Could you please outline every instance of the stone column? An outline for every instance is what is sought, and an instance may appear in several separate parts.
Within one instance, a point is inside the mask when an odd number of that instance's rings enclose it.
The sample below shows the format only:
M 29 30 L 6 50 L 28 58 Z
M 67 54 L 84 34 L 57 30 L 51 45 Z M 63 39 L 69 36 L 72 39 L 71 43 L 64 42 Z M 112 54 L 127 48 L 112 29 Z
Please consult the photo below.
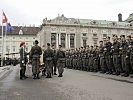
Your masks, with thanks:
M 76 48 L 76 33 L 74 36 L 74 48 Z
M 67 34 L 66 32 L 65 40 L 66 44 L 65 42 L 65 48 L 68 49 L 68 41 Z
M 68 49 L 70 49 L 70 34 L 68 34 Z
M 61 45 L 61 33 L 59 33 L 59 45 Z
M 56 47 L 58 50 L 58 33 L 56 33 Z

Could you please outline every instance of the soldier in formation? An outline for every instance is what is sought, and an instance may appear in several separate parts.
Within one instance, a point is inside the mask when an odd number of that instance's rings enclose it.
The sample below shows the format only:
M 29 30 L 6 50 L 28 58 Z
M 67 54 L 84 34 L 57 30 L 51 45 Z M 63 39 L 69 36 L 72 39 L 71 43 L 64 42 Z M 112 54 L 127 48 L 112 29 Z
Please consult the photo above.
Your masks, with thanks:
M 119 39 L 117 35 L 114 35 L 112 38 L 113 42 L 110 42 L 110 37 L 108 37 L 104 40 L 103 41 L 99 41 L 99 46 L 88 46 L 74 49 L 66 50 L 66 64 L 65 64 L 67 68 L 71 68 L 72 69 L 88 71 L 93 72 L 97 72 L 109 74 L 116 75 L 120 75 L 126 77 L 128 77 L 130 74 L 130 77 L 133 77 L 132 75 L 133 71 L 133 35 L 125 37 L 125 35 L 121 35 Z

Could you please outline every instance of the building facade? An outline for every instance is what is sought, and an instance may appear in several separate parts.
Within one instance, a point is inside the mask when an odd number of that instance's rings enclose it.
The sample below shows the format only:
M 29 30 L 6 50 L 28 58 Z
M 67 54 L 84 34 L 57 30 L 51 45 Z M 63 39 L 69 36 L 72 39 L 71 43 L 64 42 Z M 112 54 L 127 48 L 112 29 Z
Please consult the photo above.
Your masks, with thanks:
M 54 19 L 48 21 L 46 17 L 43 21 L 41 31 L 38 32 L 38 38 L 40 41 L 41 46 L 45 45 L 48 43 L 54 44 L 57 49 L 58 47 L 58 45 L 63 45 L 61 46 L 65 49 L 76 48 L 78 48 L 82 46 L 91 45 L 98 45 L 98 43 L 101 39 L 102 40 L 108 36 L 112 37 L 115 33 L 116 34 L 119 36 L 123 34 L 124 35 L 129 35 L 133 34 L 133 23 L 126 21 L 122 21 L 122 16 L 120 13 L 119 18 L 120 16 L 119 21 L 115 21 L 99 20 L 83 19 L 67 18 L 63 15 L 59 16 Z
M 3 54 L 4 52 L 4 57 L 12 57 L 10 58 L 14 57 L 19 58 L 19 54 L 15 54 L 15 53 L 19 53 L 20 45 L 21 42 L 23 42 L 21 41 L 26 42 L 26 50 L 28 53 L 33 45 L 33 43 L 37 38 L 37 34 L 40 29 L 38 28 L 40 27 L 23 27 L 13 26 L 14 30 L 11 32 L 7 32 L 6 37 L 5 35 L 5 31 L 4 34 L 4 47 L 3 51 L 4 50 Z M 3 49 L 2 42 L 2 38 L 0 38 L 0 55 L 2 54 L 2 47 Z M 1 26 L 0 28 L 0 33 L 1 31 Z

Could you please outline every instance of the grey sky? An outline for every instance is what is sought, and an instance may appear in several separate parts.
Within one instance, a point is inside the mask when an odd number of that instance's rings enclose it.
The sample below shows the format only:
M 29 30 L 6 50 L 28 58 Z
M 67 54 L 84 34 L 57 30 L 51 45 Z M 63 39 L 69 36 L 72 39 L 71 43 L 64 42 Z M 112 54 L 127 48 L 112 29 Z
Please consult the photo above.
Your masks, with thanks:
M 58 14 L 64 14 L 66 17 L 71 18 L 93 19 L 98 20 L 108 20 L 117 21 L 118 19 L 118 13 L 122 13 L 123 17 L 123 21 L 124 20 L 129 16 L 129 14 L 133 13 L 133 8 L 132 3 L 133 5 L 133 0 L 1 0 L 0 3 L 0 7 L 1 11 L 3 9 L 6 14 L 8 18 L 8 19 L 12 25 L 27 25 L 27 26 L 35 24 L 37 26 L 41 24 L 42 24 L 42 22 L 43 18 L 47 17 L 48 19 L 52 19 L 58 16 Z M 1 19 L 1 15 L 0 17 Z

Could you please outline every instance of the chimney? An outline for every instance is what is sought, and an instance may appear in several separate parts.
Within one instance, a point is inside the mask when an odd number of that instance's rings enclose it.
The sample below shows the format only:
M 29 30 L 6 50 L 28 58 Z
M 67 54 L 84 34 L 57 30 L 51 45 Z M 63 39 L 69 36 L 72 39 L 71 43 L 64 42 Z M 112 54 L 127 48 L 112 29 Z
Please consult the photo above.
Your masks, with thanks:
M 118 15 L 118 21 L 121 22 L 122 22 L 122 14 L 120 12 Z

